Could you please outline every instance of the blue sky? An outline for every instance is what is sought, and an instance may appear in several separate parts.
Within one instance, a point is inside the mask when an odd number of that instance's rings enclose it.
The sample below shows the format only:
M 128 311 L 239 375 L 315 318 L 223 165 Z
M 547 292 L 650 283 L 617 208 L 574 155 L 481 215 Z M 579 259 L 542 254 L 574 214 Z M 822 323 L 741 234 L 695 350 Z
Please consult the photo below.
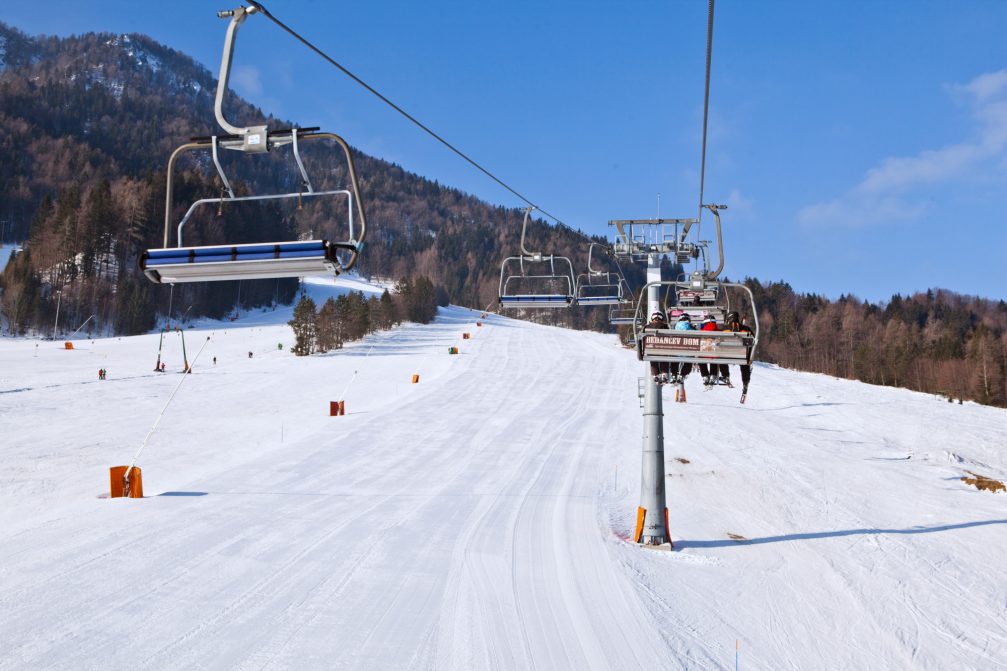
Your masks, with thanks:
M 1007 224 L 1003 199 L 1007 190 L 1007 2 L 751 2 L 720 0 L 716 13 L 706 200 L 730 204 L 724 218 L 728 275 L 788 280 L 797 290 L 835 296 L 849 292 L 874 301 L 935 286 L 996 298 L 1007 298 Z M 341 3 L 272 0 L 265 5 L 277 16 L 548 211 L 582 230 L 608 235 L 608 219 L 655 216 L 660 192 L 662 216 L 694 216 L 697 204 L 706 20 L 706 2 L 397 2 Z M 519 207 L 519 202 L 262 18 L 251 17 L 240 33 L 232 84 L 239 93 L 281 117 L 339 132 L 362 150 L 496 203 Z M 154 3 L 5 0 L 0 19 L 28 32 L 62 35 L 92 31 L 144 32 L 217 70 L 225 23 L 214 17 L 227 1 Z

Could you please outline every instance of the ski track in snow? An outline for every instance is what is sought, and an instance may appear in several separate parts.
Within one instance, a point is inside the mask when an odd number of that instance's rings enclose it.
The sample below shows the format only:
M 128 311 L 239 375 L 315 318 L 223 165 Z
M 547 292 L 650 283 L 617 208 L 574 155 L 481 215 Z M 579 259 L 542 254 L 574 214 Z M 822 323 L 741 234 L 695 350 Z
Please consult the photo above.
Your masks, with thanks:
M 974 490 L 957 479 L 969 468 L 1000 479 L 1007 475 L 1007 413 L 998 409 L 942 403 L 923 395 L 757 365 L 747 404 L 738 405 L 740 390 L 720 387 L 702 395 L 694 375 L 687 405 L 665 398 L 668 505 L 675 551 L 644 549 L 628 543 L 638 500 L 642 418 L 635 392 L 642 365 L 612 337 L 539 326 L 492 315 L 477 329 L 478 312 L 446 307 L 432 325 L 408 324 L 327 355 L 292 357 L 289 309 L 252 313 L 233 323 L 202 322 L 185 333 L 190 354 L 212 337 L 140 461 L 146 499 L 107 499 L 108 467 L 129 461 L 179 377 L 152 373 L 158 335 L 80 341 L 72 352 L 26 340 L 0 339 L 0 669 L 40 668 L 431 669 L 730 669 L 739 639 L 742 668 L 1007 669 L 1007 497 Z M 326 414 L 356 370 L 344 418 Z M 166 337 L 168 371 L 180 369 L 180 340 Z M 317 300 L 340 290 L 321 283 L 307 283 Z M 97 382 L 97 368 L 108 368 L 109 380 Z

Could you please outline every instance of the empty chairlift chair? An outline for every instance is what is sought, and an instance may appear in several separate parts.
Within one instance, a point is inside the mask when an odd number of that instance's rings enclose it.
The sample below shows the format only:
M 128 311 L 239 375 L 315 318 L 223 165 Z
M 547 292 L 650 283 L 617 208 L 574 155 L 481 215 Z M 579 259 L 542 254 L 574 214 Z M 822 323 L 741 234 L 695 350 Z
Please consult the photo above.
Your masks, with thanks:
M 508 257 L 502 262 L 498 293 L 498 300 L 501 308 L 563 308 L 570 307 L 576 298 L 573 265 L 567 257 L 528 251 L 525 246 L 525 236 L 530 214 L 534 208 L 526 208 L 522 230 L 519 256 Z
M 215 103 L 216 119 L 226 135 L 197 138 L 177 149 L 170 157 L 167 170 L 164 248 L 147 250 L 140 258 L 141 269 L 150 280 L 157 283 L 170 283 L 293 277 L 324 273 L 339 274 L 352 268 L 361 250 L 366 233 L 366 221 L 353 159 L 348 145 L 340 136 L 330 133 L 318 132 L 318 128 L 270 130 L 265 126 L 238 127 L 228 122 L 223 116 L 222 103 L 228 83 L 235 38 L 238 29 L 247 17 L 256 12 L 255 6 L 220 13 L 221 18 L 231 18 L 226 35 Z M 227 205 L 244 202 L 272 202 L 295 199 L 299 205 L 306 199 L 345 198 L 347 211 L 347 233 L 344 240 L 334 241 L 324 239 L 245 243 L 189 247 L 183 246 L 183 227 L 201 207 L 216 206 L 219 213 Z M 259 195 L 237 196 L 221 164 L 220 149 L 226 149 L 256 155 L 290 145 L 299 173 L 300 188 L 296 192 Z M 176 246 L 171 248 L 174 168 L 178 158 L 188 151 L 208 151 L 223 188 L 220 197 L 199 199 L 192 204 L 177 225 Z M 305 168 L 300 149 L 301 142 L 324 140 L 332 141 L 339 145 L 346 160 L 350 189 L 316 191 Z
M 664 309 L 668 321 L 673 324 L 682 314 L 688 314 L 694 324 L 698 324 L 709 315 L 721 326 L 730 308 L 729 292 L 721 289 L 722 284 L 706 278 L 706 271 L 696 271 L 687 278 L 683 277 L 673 284 L 672 290 L 666 291 Z
M 587 272 L 578 276 L 576 286 L 576 301 L 578 305 L 589 306 L 605 306 L 618 305 L 624 302 L 621 279 L 616 273 L 600 270 L 596 270 L 592 267 L 593 251 L 598 243 L 590 243 L 589 250 Z
M 636 321 L 636 308 L 632 300 L 633 295 L 625 279 L 619 278 L 622 300 L 617 304 L 611 305 L 609 309 L 609 323 L 613 325 L 633 325 Z

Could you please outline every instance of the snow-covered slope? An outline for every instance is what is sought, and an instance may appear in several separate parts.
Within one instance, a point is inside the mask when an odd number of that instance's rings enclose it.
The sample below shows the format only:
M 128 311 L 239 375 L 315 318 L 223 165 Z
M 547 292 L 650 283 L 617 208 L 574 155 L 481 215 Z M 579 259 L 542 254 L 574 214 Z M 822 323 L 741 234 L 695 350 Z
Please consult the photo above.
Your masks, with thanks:
M 958 480 L 966 469 L 1001 478 L 1007 475 L 1007 412 L 971 405 L 952 405 L 924 395 L 759 366 L 746 406 L 737 403 L 737 390 L 703 391 L 690 379 L 688 404 L 665 403 L 669 505 L 675 552 L 644 549 L 627 543 L 638 499 L 642 419 L 635 392 L 641 365 L 611 337 L 534 325 L 492 315 L 476 328 L 477 312 L 448 307 L 431 326 L 407 325 L 329 355 L 293 358 L 283 310 L 229 324 L 204 324 L 186 333 L 189 355 L 207 345 L 140 460 L 147 499 L 106 499 L 109 466 L 128 463 L 175 385 L 181 361 L 178 335 L 166 341 L 169 375 L 154 374 L 158 335 L 76 342 L 73 352 L 24 340 L 0 340 L 0 668 L 601 669 L 734 668 L 737 642 L 741 669 L 1003 668 L 1007 655 L 1007 495 L 976 491 Z M 328 417 L 328 402 L 345 397 L 347 416 Z

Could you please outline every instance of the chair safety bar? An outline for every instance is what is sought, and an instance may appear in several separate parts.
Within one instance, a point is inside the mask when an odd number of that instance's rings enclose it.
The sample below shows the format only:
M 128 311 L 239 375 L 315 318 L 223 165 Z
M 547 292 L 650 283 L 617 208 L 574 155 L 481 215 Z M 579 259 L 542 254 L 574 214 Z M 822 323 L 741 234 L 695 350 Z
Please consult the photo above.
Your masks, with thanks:
M 505 275 L 508 262 L 519 261 L 521 257 L 510 257 L 503 262 L 498 295 L 499 302 L 502 307 L 523 308 L 557 308 L 570 306 L 575 302 L 574 287 L 572 276 L 572 264 L 564 257 L 547 257 L 543 260 L 550 263 L 550 273 L 539 275 Z M 524 286 L 522 291 L 516 292 L 508 289 L 515 281 L 519 282 L 525 279 L 537 284 L 541 283 L 548 292 L 539 293 L 529 292 Z M 569 274 L 555 274 L 555 260 L 566 261 L 569 266 Z M 557 282 L 565 291 L 555 292 Z
M 560 294 L 538 295 L 527 294 L 525 295 L 518 295 L 500 296 L 499 301 L 502 307 L 521 308 L 564 307 L 569 307 L 572 303 L 572 297 Z
M 249 202 L 269 200 L 279 200 L 297 198 L 303 200 L 321 196 L 338 195 L 346 195 L 348 200 L 347 205 L 348 226 L 350 234 L 350 240 L 354 241 L 353 194 L 347 190 L 329 190 L 331 191 L 277 194 L 223 198 L 206 198 L 195 201 L 189 208 L 177 227 L 177 243 L 180 247 L 183 243 L 182 234 L 183 228 L 199 206 L 209 204 L 216 204 L 240 202 Z M 354 249 L 352 242 L 345 245 L 346 249 Z
M 609 295 L 587 296 L 580 294 L 577 298 L 577 304 L 589 306 L 598 305 L 617 305 L 623 303 L 621 296 L 617 295 Z
M 751 290 L 744 284 L 717 282 L 718 290 L 726 292 L 727 286 L 742 290 L 748 296 L 753 322 L 753 334 L 719 331 L 656 329 L 646 326 L 644 315 L 647 305 L 647 297 L 651 286 L 672 287 L 676 289 L 688 289 L 692 286 L 690 282 L 663 281 L 647 283 L 641 291 L 637 303 L 633 325 L 638 354 L 641 360 L 661 362 L 751 364 L 759 339 L 758 311 Z M 671 315 L 709 312 L 716 307 L 676 306 L 667 309 Z
M 680 331 L 672 329 L 653 329 L 645 326 L 637 340 L 638 358 L 645 361 L 720 364 L 750 364 L 756 337 L 745 333 L 706 331 Z
M 609 323 L 613 325 L 632 325 L 636 323 L 635 311 L 631 308 L 625 309 L 614 309 L 610 311 L 609 318 Z
M 146 276 L 155 283 L 175 283 L 286 277 L 337 272 L 341 264 L 336 256 L 337 251 L 346 249 L 346 243 L 335 243 L 323 240 L 308 241 L 155 249 L 150 250 L 141 255 L 140 266 Z

